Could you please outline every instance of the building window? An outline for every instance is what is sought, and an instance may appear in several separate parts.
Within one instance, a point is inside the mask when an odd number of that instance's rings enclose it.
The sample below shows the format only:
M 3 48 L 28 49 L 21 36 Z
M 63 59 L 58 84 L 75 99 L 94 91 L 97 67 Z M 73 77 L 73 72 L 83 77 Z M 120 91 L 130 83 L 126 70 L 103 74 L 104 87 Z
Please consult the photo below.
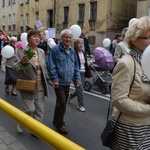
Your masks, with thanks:
M 2 25 L 5 25 L 5 16 L 2 16 Z
M 85 8 L 85 4 L 79 4 L 79 12 L 78 21 L 79 21 L 83 22 L 84 20 L 84 14 Z
M 24 19 L 22 14 L 20 17 L 20 26 L 24 26 Z
M 9 14 L 8 17 L 8 25 L 11 25 L 11 14 Z
M 5 0 L 3 0 L 2 3 L 2 7 L 5 7 Z
M 97 17 L 97 2 L 91 2 L 90 5 L 90 21 L 96 21 Z
M 68 23 L 69 17 L 69 7 L 64 7 L 64 22 Z
M 13 31 L 17 30 L 16 29 L 16 25 L 13 25 Z
M 64 7 L 64 19 L 63 26 L 64 30 L 66 28 L 68 28 L 68 24 L 69 16 L 69 7 Z
M 11 5 L 11 0 L 8 0 L 8 5 Z
M 20 28 L 20 32 L 23 33 L 24 31 L 24 29 L 22 25 Z
M 26 14 L 26 26 L 29 26 L 29 14 Z
M 29 3 L 29 0 L 25 0 L 25 3 Z
M 14 14 L 13 13 L 12 20 L 13 25 L 17 24 L 16 23 L 16 15 Z
M 8 25 L 8 30 L 11 31 L 11 25 Z
M 49 27 L 53 27 L 53 10 L 49 10 L 47 11 L 48 15 L 48 22 L 47 26 Z
M 36 12 L 35 15 L 36 18 L 35 19 L 37 22 L 39 19 L 39 12 Z
M 16 2 L 16 0 L 12 0 L 12 4 L 15 4 Z
M 2 28 L 3 31 L 5 31 L 5 25 L 3 25 Z
M 85 10 L 85 4 L 79 4 L 79 10 L 78 14 L 79 12 L 78 17 L 78 25 L 81 27 L 83 27 L 84 18 Z
M 23 0 L 20 0 L 20 5 L 24 4 L 23 3 Z

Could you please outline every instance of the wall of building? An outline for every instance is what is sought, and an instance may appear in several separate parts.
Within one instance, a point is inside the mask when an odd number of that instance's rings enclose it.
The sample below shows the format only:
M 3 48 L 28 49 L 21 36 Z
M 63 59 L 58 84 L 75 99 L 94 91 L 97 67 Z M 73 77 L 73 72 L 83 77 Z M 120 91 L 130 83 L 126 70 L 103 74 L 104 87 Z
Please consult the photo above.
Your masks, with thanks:
M 150 0 L 146 0 L 142 1 L 138 1 L 137 4 L 137 18 L 139 18 L 143 16 L 150 16 Z
M 4 9 L 1 6 L 1 0 L 0 2 L 0 6 L 2 9 L 0 9 L 0 20 L 2 19 L 2 15 L 4 14 L 8 17 L 9 12 L 16 12 L 17 16 L 16 17 L 17 22 L 16 23 L 16 28 L 19 32 L 21 31 L 20 16 L 21 15 L 25 16 L 24 17 L 23 31 L 27 30 L 26 29 L 26 26 L 34 27 L 34 22 L 36 21 L 36 17 L 35 13 L 39 11 L 39 18 L 44 24 L 44 26 L 43 31 L 47 29 L 48 16 L 47 11 L 49 10 L 53 10 L 54 18 L 53 23 L 57 33 L 57 38 L 60 38 L 60 33 L 63 29 L 64 9 L 64 7 L 69 6 L 69 16 L 68 29 L 72 24 L 77 24 L 79 12 L 78 7 L 79 4 L 85 4 L 85 13 L 83 26 L 87 29 L 87 36 L 90 42 L 91 49 L 93 50 L 95 47 L 102 46 L 102 42 L 104 38 L 109 37 L 107 38 L 113 39 L 117 33 L 120 33 L 122 29 L 128 25 L 128 21 L 132 18 L 136 17 L 137 0 L 97 0 L 97 19 L 92 25 L 89 21 L 90 17 L 90 4 L 91 2 L 95 2 L 96 0 L 56 0 L 37 0 L 39 1 L 32 0 L 28 0 L 30 1 L 26 3 L 24 2 L 21 6 L 20 4 L 20 0 L 16 0 L 16 5 L 12 6 L 8 8 L 7 5 Z M 26 14 L 29 14 L 29 24 L 26 24 Z M 7 27 L 6 30 L 8 31 Z

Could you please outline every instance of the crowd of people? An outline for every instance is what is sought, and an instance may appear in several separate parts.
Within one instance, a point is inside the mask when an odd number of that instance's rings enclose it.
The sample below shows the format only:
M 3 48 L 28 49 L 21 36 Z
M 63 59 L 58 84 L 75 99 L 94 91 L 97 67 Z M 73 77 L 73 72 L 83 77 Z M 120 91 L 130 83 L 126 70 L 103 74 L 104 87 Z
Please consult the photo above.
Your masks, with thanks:
M 29 49 L 35 54 L 31 59 L 16 47 L 16 42 L 21 41 L 20 34 L 18 37 L 11 35 L 8 39 L 6 44 L 5 35 L 2 31 L 1 42 L 1 50 L 6 45 L 12 46 L 14 50 L 14 54 L 12 57 L 8 58 L 1 57 L 1 70 L 5 75 L 5 82 L 4 80 L 5 88 L 5 93 L 9 96 L 9 89 L 12 85 L 11 92 L 11 96 L 17 96 L 19 92 L 16 92 L 16 84 L 18 79 L 27 80 L 31 80 L 36 81 L 36 89 L 34 93 L 23 91 L 19 91 L 20 95 L 22 99 L 22 111 L 31 116 L 35 119 L 41 122 L 43 121 L 44 109 L 44 97 L 49 95 L 48 83 L 51 82 L 56 94 L 56 102 L 53 120 L 53 123 L 59 133 L 65 134 L 69 133 L 65 124 L 64 117 L 66 110 L 66 105 L 68 101 L 69 95 L 71 95 L 70 90 L 70 85 L 72 81 L 75 85 L 76 89 L 76 93 L 78 96 L 78 100 L 79 104 L 77 108 L 84 113 L 85 110 L 83 93 L 84 75 L 86 71 L 85 67 L 88 66 L 87 62 L 86 53 L 88 53 L 90 57 L 92 57 L 89 46 L 87 38 L 83 36 L 85 36 L 85 27 L 83 30 L 83 35 L 74 42 L 74 46 L 72 48 L 73 37 L 73 33 L 68 29 L 63 30 L 61 33 L 61 40 L 54 48 L 50 49 L 45 38 L 45 35 L 43 31 L 34 30 L 33 28 L 29 28 L 26 30 L 27 36 L 27 43 L 24 50 L 28 51 Z M 23 133 L 23 125 L 18 123 L 17 126 L 18 133 Z M 27 66 L 22 69 L 18 70 L 18 66 Z M 47 61 L 46 60 L 46 55 L 48 56 Z M 82 81 L 80 80 L 82 75 Z M 85 41 L 83 45 L 84 39 Z M 75 52 L 74 47 L 76 50 Z
M 85 112 L 85 108 L 83 91 L 86 69 L 88 66 L 86 53 L 89 57 L 93 57 L 86 37 L 85 36 L 86 29 L 82 28 L 82 35 L 74 41 L 74 46 L 72 46 L 73 38 L 73 33 L 68 29 L 61 31 L 61 41 L 48 52 L 49 48 L 44 38 L 44 32 L 32 29 L 27 30 L 27 39 L 28 43 L 25 48 L 26 50 L 31 49 L 35 55 L 30 59 L 20 51 L 16 49 L 14 45 L 18 40 L 17 38 L 11 37 L 8 42 L 0 30 L 1 50 L 5 44 L 8 44 L 14 48 L 14 55 L 9 59 L 1 58 L 1 70 L 6 73 L 5 80 L 5 90 L 6 94 L 9 94 L 9 85 L 12 85 L 11 94 L 13 96 L 17 96 L 15 85 L 18 79 L 36 80 L 36 88 L 35 93 L 32 93 L 20 91 L 21 98 L 23 103 L 22 108 L 23 112 L 24 112 L 42 123 L 44 112 L 44 97 L 49 95 L 48 82 L 50 82 L 54 89 L 56 97 L 56 103 L 54 112 L 53 123 L 59 133 L 67 134 L 68 130 L 64 118 L 68 100 L 71 101 L 74 96 L 77 96 L 78 102 L 78 109 L 83 112 Z M 150 86 L 150 79 L 145 75 L 141 65 L 141 60 L 142 54 L 147 46 L 150 44 L 150 19 L 147 15 L 138 19 L 127 27 L 122 30 L 121 35 L 116 35 L 116 37 L 112 43 L 112 49 L 111 51 L 116 64 L 112 72 L 111 98 L 113 107 L 112 119 L 115 125 L 116 123 L 114 144 L 112 149 L 116 150 L 123 149 L 121 150 L 134 149 L 145 149 L 150 146 L 149 142 L 150 138 L 149 133 L 150 125 L 150 101 L 149 103 L 150 94 L 149 90 Z M 31 64 L 29 66 L 17 72 L 15 69 L 17 65 L 25 65 L 29 63 Z M 75 92 L 70 94 L 70 84 L 73 82 L 75 86 Z M 17 128 L 19 133 L 23 133 L 23 126 L 18 123 Z M 45 55 L 49 56 L 46 64 Z M 118 121 L 118 116 L 120 116 Z

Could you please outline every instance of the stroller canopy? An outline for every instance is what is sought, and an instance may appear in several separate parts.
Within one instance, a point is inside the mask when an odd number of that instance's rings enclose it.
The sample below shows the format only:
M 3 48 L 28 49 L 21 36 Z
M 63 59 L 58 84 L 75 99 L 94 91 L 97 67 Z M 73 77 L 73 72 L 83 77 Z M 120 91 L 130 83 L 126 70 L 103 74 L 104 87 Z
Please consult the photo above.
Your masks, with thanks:
M 105 68 L 106 69 L 113 69 L 114 66 L 114 62 L 112 54 L 106 49 L 102 47 L 98 47 L 96 48 L 95 48 L 93 53 L 95 58 L 95 62 L 96 64 L 101 66 Z

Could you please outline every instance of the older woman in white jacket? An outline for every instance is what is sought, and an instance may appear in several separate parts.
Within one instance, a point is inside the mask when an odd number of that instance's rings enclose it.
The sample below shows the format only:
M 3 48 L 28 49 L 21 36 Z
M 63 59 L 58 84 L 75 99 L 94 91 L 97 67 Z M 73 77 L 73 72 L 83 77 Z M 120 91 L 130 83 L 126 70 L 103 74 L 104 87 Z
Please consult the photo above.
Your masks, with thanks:
M 122 112 L 118 122 L 115 129 L 115 136 L 113 146 L 113 150 L 133 150 L 142 149 L 144 150 L 149 149 L 150 145 L 150 80 L 144 73 L 141 64 L 141 58 L 142 54 L 145 49 L 150 43 L 150 18 L 147 16 L 140 18 L 135 24 L 131 25 L 126 34 L 125 39 L 130 49 L 129 55 L 123 56 L 117 64 L 113 71 L 112 84 L 111 94 L 113 106 L 113 113 L 112 118 L 115 123 L 121 111 Z M 135 70 L 135 78 L 133 78 L 134 74 L 134 68 Z M 135 67 L 134 64 L 134 59 L 135 61 Z M 133 85 L 132 83 L 133 80 Z

